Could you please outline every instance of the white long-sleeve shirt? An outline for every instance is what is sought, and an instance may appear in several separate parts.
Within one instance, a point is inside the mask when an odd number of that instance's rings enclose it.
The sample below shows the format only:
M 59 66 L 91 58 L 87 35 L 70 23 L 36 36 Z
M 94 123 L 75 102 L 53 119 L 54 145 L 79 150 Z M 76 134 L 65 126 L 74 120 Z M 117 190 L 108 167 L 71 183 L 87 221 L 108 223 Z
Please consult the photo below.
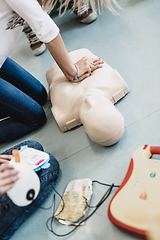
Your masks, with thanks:
M 42 9 L 37 0 L 0 0 L 0 68 L 13 49 L 19 37 L 21 32 L 22 32 L 25 21 L 29 24 L 32 29 L 37 36 L 42 42 L 47 43 L 54 39 L 59 33 L 59 29 L 53 21 L 46 12 Z

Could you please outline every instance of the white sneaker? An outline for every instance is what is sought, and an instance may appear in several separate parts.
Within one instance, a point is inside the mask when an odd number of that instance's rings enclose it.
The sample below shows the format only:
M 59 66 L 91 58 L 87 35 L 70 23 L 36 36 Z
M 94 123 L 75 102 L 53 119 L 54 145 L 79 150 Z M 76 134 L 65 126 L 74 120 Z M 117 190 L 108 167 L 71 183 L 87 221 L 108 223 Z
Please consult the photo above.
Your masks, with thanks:
M 25 33 L 30 43 L 30 47 L 32 51 L 32 53 L 36 56 L 37 56 L 43 53 L 46 49 L 46 45 L 42 42 L 40 41 L 36 35 L 32 30 L 28 24 L 24 27 L 24 28 L 23 32 Z
M 79 22 L 83 23 L 88 24 L 92 22 L 97 19 L 98 15 L 97 17 L 97 12 L 90 7 L 84 2 L 86 1 L 83 1 L 83 5 L 81 6 L 79 10 L 78 9 L 78 3 L 77 6 L 74 11 L 75 14 L 77 15 Z M 68 8 L 72 10 L 73 5 L 73 1 L 70 1 L 69 6 L 68 4 Z

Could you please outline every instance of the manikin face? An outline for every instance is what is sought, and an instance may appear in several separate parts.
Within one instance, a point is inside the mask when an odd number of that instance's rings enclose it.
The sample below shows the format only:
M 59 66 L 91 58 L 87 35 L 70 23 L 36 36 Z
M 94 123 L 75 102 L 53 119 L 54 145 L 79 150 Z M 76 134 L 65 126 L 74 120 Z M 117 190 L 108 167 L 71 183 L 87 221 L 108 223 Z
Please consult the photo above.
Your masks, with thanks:
M 116 109 L 114 105 L 105 97 L 101 95 L 95 94 L 89 94 L 85 96 L 84 96 L 81 103 L 80 108 L 80 118 L 85 128 L 86 133 L 88 134 L 91 139 L 99 144 L 104 146 L 108 146 L 113 144 L 120 140 L 124 132 L 124 119 L 120 112 Z

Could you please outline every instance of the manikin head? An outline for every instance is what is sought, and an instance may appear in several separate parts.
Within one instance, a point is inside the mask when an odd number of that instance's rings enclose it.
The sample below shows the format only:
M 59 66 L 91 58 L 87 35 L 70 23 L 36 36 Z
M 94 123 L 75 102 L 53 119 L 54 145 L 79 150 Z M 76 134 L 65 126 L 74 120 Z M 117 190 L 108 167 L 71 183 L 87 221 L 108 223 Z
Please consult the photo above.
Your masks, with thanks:
M 88 94 L 83 97 L 80 107 L 80 118 L 84 126 L 86 132 L 91 139 L 101 145 L 105 146 L 109 146 L 114 144 L 120 140 L 123 135 L 124 131 L 124 119 L 122 115 L 109 100 L 105 97 L 101 95 L 95 94 L 91 93 L 93 94 Z

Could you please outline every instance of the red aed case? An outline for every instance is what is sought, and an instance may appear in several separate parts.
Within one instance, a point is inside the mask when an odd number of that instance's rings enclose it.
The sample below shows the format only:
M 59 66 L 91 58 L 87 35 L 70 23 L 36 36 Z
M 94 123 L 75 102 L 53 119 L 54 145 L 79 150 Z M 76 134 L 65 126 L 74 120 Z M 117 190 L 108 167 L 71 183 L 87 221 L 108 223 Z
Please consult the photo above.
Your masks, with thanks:
M 108 215 L 111 222 L 117 226 L 133 233 L 143 236 L 147 236 L 150 229 L 150 224 L 155 217 L 156 216 L 160 215 L 160 160 L 151 158 L 155 154 L 160 155 L 160 146 L 156 147 L 145 145 L 140 147 L 133 153 L 127 173 L 122 183 L 113 197 L 110 203 L 108 210 Z

